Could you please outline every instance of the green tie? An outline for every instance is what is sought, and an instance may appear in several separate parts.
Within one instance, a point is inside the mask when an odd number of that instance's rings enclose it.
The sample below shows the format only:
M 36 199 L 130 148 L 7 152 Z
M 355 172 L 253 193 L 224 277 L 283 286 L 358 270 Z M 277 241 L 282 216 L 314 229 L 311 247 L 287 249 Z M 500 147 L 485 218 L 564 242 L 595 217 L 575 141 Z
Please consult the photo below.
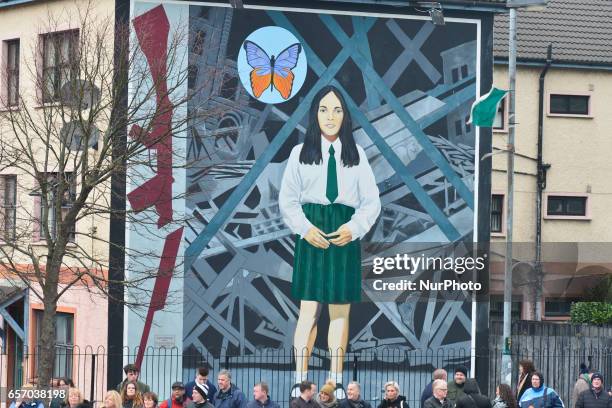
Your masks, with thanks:
M 337 180 L 336 161 L 334 155 L 334 150 L 333 145 L 330 145 L 329 152 L 330 155 L 328 163 L 327 172 L 327 177 L 326 196 L 332 204 L 338 196 L 338 185 Z

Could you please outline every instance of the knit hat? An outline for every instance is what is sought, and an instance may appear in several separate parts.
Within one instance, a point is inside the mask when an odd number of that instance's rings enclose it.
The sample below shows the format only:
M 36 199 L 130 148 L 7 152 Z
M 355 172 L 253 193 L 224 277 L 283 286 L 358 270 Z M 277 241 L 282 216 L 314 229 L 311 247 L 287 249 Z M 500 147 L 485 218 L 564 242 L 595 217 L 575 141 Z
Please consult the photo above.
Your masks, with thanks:
M 461 366 L 457 366 L 455 369 L 455 374 L 459 372 L 463 373 L 467 378 L 468 369 L 465 366 L 461 365 Z
M 203 396 L 206 401 L 208 398 L 209 388 L 207 384 L 199 384 L 196 382 L 193 388 L 194 391 L 196 391 Z
M 597 378 L 601 380 L 603 383 L 604 379 L 601 373 L 597 372 L 591 375 L 591 381 L 592 381 Z
M 320 389 L 320 393 L 323 393 L 327 395 L 331 398 L 333 398 L 335 389 L 335 383 L 332 381 L 327 381 L 325 385 Z

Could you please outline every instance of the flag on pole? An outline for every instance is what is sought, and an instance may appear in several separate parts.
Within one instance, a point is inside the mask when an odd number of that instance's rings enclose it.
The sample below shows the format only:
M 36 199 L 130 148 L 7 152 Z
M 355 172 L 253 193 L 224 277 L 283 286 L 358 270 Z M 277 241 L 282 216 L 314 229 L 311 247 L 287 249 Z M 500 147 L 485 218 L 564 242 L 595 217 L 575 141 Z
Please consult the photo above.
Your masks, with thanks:
M 472 123 L 476 126 L 483 127 L 492 127 L 498 108 L 499 104 L 508 92 L 507 90 L 503 90 L 494 87 L 486 94 L 477 99 L 473 104 L 471 108 L 470 120 L 466 123 Z

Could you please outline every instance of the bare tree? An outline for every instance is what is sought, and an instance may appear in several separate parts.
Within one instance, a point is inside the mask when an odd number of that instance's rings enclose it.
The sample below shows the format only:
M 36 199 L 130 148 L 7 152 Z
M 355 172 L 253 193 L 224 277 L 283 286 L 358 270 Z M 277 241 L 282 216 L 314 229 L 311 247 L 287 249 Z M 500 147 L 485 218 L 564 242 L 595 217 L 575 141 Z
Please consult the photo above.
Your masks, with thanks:
M 71 13 L 65 10 L 58 15 L 49 14 L 45 26 L 40 28 L 40 41 L 23 57 L 20 82 L 30 84 L 1 102 L 8 107 L 0 116 L 0 174 L 15 174 L 15 178 L 5 178 L 4 192 L 16 193 L 17 205 L 1 212 L 0 275 L 21 285 L 27 286 L 44 305 L 39 336 L 45 340 L 38 345 L 38 384 L 45 386 L 52 376 L 55 357 L 55 319 L 58 301 L 73 285 L 82 285 L 94 296 L 108 297 L 108 274 L 109 256 L 108 219 L 118 210 L 125 217 L 138 217 L 139 228 L 146 228 L 151 235 L 160 234 L 162 226 L 184 223 L 171 212 L 172 193 L 172 169 L 185 164 L 185 153 L 172 148 L 172 142 L 191 125 L 217 113 L 191 107 L 200 117 L 190 116 L 186 107 L 194 92 L 186 89 L 190 73 L 187 67 L 187 29 L 181 28 L 164 34 L 165 14 L 159 13 L 146 20 L 132 22 L 134 29 L 115 26 L 113 18 L 95 13 L 94 2 Z M 135 305 L 147 304 L 151 294 L 142 289 L 143 280 L 156 278 L 158 271 L 145 263 L 126 266 L 144 271 L 135 279 L 112 283 L 121 284 L 129 295 L 125 301 Z M 117 172 L 128 174 L 128 184 L 143 187 L 130 198 L 131 210 L 111 209 L 110 178 Z M 140 253 L 130 258 L 137 261 L 160 254 Z M 72 30 L 60 29 L 67 20 L 72 22 Z M 149 183 L 152 174 L 156 181 Z

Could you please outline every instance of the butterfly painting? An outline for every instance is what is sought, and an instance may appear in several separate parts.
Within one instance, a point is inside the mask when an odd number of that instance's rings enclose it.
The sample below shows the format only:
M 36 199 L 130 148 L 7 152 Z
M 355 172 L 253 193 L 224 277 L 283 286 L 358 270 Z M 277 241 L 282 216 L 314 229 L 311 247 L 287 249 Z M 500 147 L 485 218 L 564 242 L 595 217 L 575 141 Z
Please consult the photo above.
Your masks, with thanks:
M 253 95 L 258 99 L 266 89 L 270 88 L 272 92 L 275 88 L 279 93 L 285 101 L 291 96 L 295 74 L 291 71 L 296 67 L 302 48 L 300 43 L 293 44 L 283 50 L 275 57 L 274 55 L 270 56 L 259 46 L 252 41 L 246 40 L 243 46 L 246 53 L 246 59 L 248 64 L 253 68 L 250 74 L 250 82 Z

